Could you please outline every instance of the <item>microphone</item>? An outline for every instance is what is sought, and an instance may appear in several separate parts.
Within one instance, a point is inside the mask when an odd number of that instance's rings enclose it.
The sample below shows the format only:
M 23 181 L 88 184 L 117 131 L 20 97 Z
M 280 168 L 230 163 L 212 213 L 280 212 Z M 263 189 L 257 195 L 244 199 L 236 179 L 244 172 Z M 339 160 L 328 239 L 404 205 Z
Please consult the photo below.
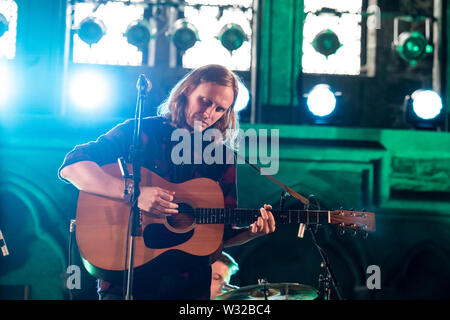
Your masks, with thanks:
M 0 246 L 3 256 L 8 256 L 9 254 L 8 248 L 7 247 L 6 242 L 0 229 Z
M 144 93 L 148 92 L 151 88 L 151 83 L 148 79 L 144 74 L 140 74 L 136 85 L 137 89 L 141 92 L 145 92 Z
M 221 282 L 219 285 L 219 291 L 226 292 L 231 291 L 236 289 L 240 289 L 240 287 L 232 285 L 229 284 L 225 282 Z

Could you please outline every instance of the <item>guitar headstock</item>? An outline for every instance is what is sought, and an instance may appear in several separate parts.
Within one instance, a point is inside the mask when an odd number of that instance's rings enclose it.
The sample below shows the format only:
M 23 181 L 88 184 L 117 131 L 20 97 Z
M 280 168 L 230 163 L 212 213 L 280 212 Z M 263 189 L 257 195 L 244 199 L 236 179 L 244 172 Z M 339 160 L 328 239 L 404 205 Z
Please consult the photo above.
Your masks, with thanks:
M 372 212 L 364 212 L 345 210 L 335 210 L 330 212 L 330 223 L 338 225 L 339 227 L 348 228 L 355 230 L 364 231 L 375 231 L 375 214 Z

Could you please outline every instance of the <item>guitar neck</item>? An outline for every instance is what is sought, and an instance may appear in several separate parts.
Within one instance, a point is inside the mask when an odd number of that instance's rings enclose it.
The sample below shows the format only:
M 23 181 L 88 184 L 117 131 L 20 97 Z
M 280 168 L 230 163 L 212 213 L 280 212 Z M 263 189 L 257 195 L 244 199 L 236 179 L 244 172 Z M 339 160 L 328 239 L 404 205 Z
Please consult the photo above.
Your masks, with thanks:
M 197 208 L 194 212 L 196 224 L 224 224 L 249 225 L 255 221 L 260 215 L 259 209 L 227 208 Z M 277 224 L 298 224 L 302 223 L 309 224 L 325 224 L 330 223 L 329 215 L 329 211 L 317 210 L 272 210 L 272 212 Z

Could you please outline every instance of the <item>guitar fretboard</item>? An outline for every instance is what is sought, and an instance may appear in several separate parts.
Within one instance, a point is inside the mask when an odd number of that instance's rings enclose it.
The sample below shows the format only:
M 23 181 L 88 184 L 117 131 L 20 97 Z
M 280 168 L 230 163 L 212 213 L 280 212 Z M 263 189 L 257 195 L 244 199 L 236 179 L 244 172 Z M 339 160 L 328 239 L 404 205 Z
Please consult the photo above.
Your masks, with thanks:
M 260 214 L 259 209 L 229 208 L 197 208 L 194 213 L 196 224 L 225 224 L 248 225 L 256 221 Z M 285 224 L 291 224 L 289 223 L 298 224 L 302 223 L 309 224 L 325 224 L 330 223 L 329 218 L 329 211 L 317 210 L 272 210 L 276 223 Z

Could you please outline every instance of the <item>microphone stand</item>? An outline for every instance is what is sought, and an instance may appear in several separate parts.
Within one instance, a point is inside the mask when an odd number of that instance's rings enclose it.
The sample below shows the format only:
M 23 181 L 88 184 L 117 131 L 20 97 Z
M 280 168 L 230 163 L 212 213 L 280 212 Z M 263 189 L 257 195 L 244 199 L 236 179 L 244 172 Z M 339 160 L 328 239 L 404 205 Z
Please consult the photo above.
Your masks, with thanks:
M 313 241 L 316 246 L 323 261 L 321 264 L 322 268 L 326 269 L 326 277 L 321 274 L 319 276 L 319 291 L 323 300 L 330 300 L 331 296 L 331 286 L 333 287 L 339 300 L 342 300 L 342 297 L 338 288 L 338 284 L 333 273 L 326 254 L 322 248 L 317 244 L 317 240 L 315 235 L 315 231 L 312 230 L 312 228 L 309 228 Z
M 138 207 L 138 201 L 140 193 L 140 189 L 139 185 L 141 180 L 141 166 L 140 162 L 141 158 L 141 148 L 142 132 L 141 128 L 142 118 L 142 112 L 146 96 L 149 89 L 149 82 L 145 75 L 141 74 L 137 83 L 138 95 L 135 116 L 133 143 L 130 149 L 131 160 L 132 166 L 133 192 L 131 196 L 131 206 L 130 215 L 131 225 L 128 258 L 128 269 L 127 284 L 125 300 L 132 300 L 133 279 L 134 263 L 134 254 L 135 236 L 142 236 L 141 213 Z
M 338 288 L 338 284 L 335 277 L 325 251 L 321 248 L 317 242 L 316 234 L 318 230 L 317 231 L 318 226 L 316 224 L 316 230 L 313 230 L 312 226 L 308 226 L 313 242 L 317 249 L 322 259 L 321 267 L 326 270 L 326 277 L 321 274 L 319 276 L 319 291 L 320 295 L 323 300 L 331 300 L 331 287 L 333 287 L 336 293 L 338 300 L 342 300 L 342 297 Z M 320 210 L 320 206 L 316 198 L 315 200 L 319 210 Z M 306 205 L 306 210 L 308 210 L 310 206 Z

